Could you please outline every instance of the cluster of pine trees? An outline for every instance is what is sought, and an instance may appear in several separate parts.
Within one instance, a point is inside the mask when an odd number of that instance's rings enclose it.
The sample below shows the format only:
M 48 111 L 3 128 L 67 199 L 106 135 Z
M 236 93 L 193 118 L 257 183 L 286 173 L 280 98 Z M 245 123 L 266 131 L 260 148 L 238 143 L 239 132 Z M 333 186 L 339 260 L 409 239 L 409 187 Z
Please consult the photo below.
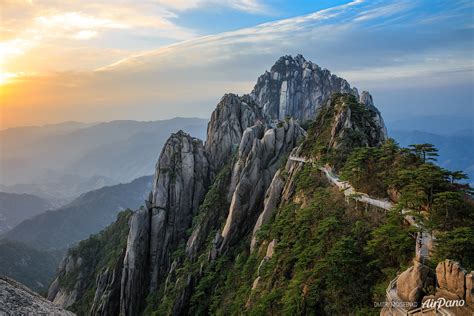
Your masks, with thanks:
M 433 261 L 438 261 L 447 258 L 459 261 L 465 268 L 470 269 L 474 268 L 474 204 L 472 198 L 473 192 L 469 185 L 458 182 L 468 177 L 458 170 L 453 172 L 439 167 L 435 163 L 439 151 L 431 144 L 417 144 L 411 145 L 407 148 L 400 148 L 394 140 L 390 139 L 380 147 L 367 147 L 355 149 L 349 157 L 340 172 L 342 178 L 349 181 L 357 190 L 377 197 L 390 198 L 397 203 L 397 208 L 394 212 L 400 213 L 401 209 L 412 210 L 413 214 L 422 225 L 424 230 L 429 231 L 436 236 L 436 251 Z

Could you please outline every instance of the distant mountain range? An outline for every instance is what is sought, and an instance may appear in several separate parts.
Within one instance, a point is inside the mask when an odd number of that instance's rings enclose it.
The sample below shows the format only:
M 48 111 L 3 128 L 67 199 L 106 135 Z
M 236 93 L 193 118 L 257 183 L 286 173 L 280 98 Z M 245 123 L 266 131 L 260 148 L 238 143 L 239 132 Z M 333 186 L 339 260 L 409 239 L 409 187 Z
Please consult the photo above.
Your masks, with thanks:
M 70 201 L 85 192 L 109 185 L 126 182 L 151 173 L 164 142 L 176 129 L 181 129 L 197 137 L 205 137 L 207 120 L 196 118 L 173 118 L 175 119 L 145 122 L 133 121 L 115 121 L 104 123 L 89 123 L 68 122 L 40 127 L 25 127 L 13 128 L 0 131 L 0 149 L 2 153 L 0 160 L 0 191 L 12 193 L 30 193 L 54 202 L 57 206 Z
M 462 136 L 453 135 L 449 136 L 439 135 L 417 131 L 393 131 L 391 134 L 401 145 L 406 147 L 411 144 L 424 143 L 430 143 L 435 145 L 439 150 L 439 156 L 437 159 L 437 164 L 446 169 L 453 170 L 461 170 L 469 176 L 468 183 L 474 184 L 474 137 L 470 136 Z
M 36 249 L 44 250 L 65 249 L 86 238 L 90 235 L 98 232 L 114 221 L 119 212 L 128 208 L 136 209 L 143 205 L 144 201 L 151 189 L 152 176 L 145 176 L 128 183 L 109 186 L 83 194 L 72 202 L 67 205 L 55 210 L 46 212 L 24 221 L 2 236 L 5 239 L 23 243 Z
M 35 291 L 44 292 L 50 284 L 52 277 L 55 273 L 65 251 L 50 251 L 52 252 L 38 250 L 24 244 L 18 242 L 7 240 L 0 240 L 0 275 L 4 275 L 14 279 L 24 284 Z
M 474 117 L 469 115 L 463 116 L 435 115 L 427 115 L 425 116 L 415 116 L 397 120 L 389 121 L 387 123 L 387 127 L 389 131 L 405 130 L 411 131 L 415 130 L 440 135 L 452 135 L 460 133 L 462 134 L 466 132 L 472 136 L 473 135 Z
M 3 233 L 12 228 L 24 220 L 44 212 L 53 206 L 46 200 L 30 194 L 17 194 L 0 192 L 0 233 Z

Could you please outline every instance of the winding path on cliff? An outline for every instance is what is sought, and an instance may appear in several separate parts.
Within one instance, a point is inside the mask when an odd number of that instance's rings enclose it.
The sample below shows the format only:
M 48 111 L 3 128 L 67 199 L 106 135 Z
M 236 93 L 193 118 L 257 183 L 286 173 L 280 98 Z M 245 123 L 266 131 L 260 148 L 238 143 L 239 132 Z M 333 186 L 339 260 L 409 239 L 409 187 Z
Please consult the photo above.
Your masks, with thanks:
M 331 170 L 329 167 L 324 166 L 319 168 L 324 174 L 331 184 L 338 187 L 343 192 L 346 197 L 386 210 L 391 210 L 395 205 L 391 202 L 387 200 L 372 198 L 367 194 L 356 191 L 352 185 L 349 182 L 340 180 Z M 417 257 L 421 262 L 429 257 L 429 246 L 432 242 L 432 238 L 430 234 L 425 231 L 419 239 L 422 242 L 420 247 L 417 243 L 416 252 Z M 302 157 L 290 156 L 288 160 L 306 163 L 315 163 L 314 159 L 309 159 Z M 420 227 L 413 216 L 409 215 L 405 215 L 405 220 L 411 225 L 420 230 Z M 410 212 L 409 210 L 402 210 L 402 214 L 406 214 Z
M 395 206 L 391 201 L 373 198 L 367 194 L 356 191 L 350 183 L 346 181 L 342 181 L 333 173 L 329 167 L 325 166 L 319 168 L 324 174 L 331 184 L 337 187 L 343 192 L 346 197 L 389 211 Z M 394 280 L 391 281 L 386 291 L 387 303 L 392 306 L 392 311 L 396 312 L 399 315 L 409 315 L 410 311 L 403 307 L 403 301 L 398 297 L 396 284 L 398 279 L 398 275 Z M 424 232 L 417 238 L 416 249 L 416 260 L 417 260 L 423 263 L 429 256 L 430 244 L 432 246 L 433 238 L 428 232 Z M 410 210 L 402 210 L 402 214 L 406 214 L 405 219 L 409 224 L 421 231 L 420 227 L 413 216 L 408 214 Z M 315 160 L 296 156 L 290 156 L 288 160 L 305 163 L 315 163 Z M 448 312 L 443 315 L 450 315 Z

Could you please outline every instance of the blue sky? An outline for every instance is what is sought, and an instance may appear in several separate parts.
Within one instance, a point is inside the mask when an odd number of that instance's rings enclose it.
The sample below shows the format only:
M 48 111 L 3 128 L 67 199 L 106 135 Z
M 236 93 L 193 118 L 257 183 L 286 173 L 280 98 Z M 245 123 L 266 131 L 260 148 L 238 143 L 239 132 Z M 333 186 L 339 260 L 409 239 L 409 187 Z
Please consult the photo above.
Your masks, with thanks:
M 107 1 L 85 2 L 79 0 L 64 2 L 53 0 L 40 2 L 34 1 L 12 1 L 7 8 L 0 39 L 0 56 L 4 47 L 5 62 L 0 68 L 21 79 L 9 82 L 12 92 L 5 97 L 3 111 L 18 118 L 2 119 L 3 126 L 70 120 L 92 121 L 122 119 L 152 120 L 180 116 L 208 117 L 221 96 L 226 92 L 249 93 L 259 75 L 271 66 L 280 55 L 301 53 L 308 59 L 346 79 L 360 90 L 370 91 L 387 122 L 409 116 L 432 115 L 449 115 L 474 117 L 474 9 L 472 1 L 399 1 L 381 0 L 371 1 L 197 0 Z M 47 115 L 39 113 L 37 109 L 48 109 Z M 26 119 L 32 111 L 36 114 L 30 119 Z M 25 101 L 24 95 L 32 96 Z
M 202 34 L 211 34 L 248 27 L 267 22 L 303 15 L 324 9 L 350 2 L 351 1 L 329 1 L 325 0 L 319 1 L 311 1 L 307 0 L 297 1 L 278 0 L 276 1 L 265 1 L 259 2 L 265 7 L 264 11 L 251 12 L 238 10 L 226 7 L 217 7 L 207 6 L 191 11 L 185 12 L 176 19 L 186 27 L 192 28 L 197 30 Z

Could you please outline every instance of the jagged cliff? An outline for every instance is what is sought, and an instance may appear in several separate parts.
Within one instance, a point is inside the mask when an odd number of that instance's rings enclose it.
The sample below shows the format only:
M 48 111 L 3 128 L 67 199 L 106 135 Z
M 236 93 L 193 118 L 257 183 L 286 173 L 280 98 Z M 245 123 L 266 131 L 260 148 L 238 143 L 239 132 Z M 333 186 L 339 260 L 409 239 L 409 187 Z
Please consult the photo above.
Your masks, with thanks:
M 292 179 L 285 181 L 279 168 L 285 164 L 290 152 L 302 143 L 307 133 L 300 127 L 299 121 L 312 119 L 328 101 L 327 107 L 335 107 L 329 100 L 333 92 L 346 92 L 358 99 L 358 91 L 342 79 L 299 56 L 295 57 L 286 56 L 279 59 L 270 71 L 261 76 L 251 94 L 242 96 L 227 93 L 220 101 L 211 116 L 205 144 L 180 131 L 169 138 L 163 149 L 156 167 L 153 191 L 146 203 L 146 207 L 132 215 L 126 248 L 114 267 L 109 268 L 97 276 L 96 289 L 90 312 L 94 314 L 108 314 L 112 311 L 125 315 L 136 315 L 147 307 L 146 296 L 156 299 L 155 305 L 167 306 L 166 312 L 177 314 L 189 312 L 190 301 L 194 287 L 198 284 L 204 268 L 225 254 L 231 252 L 271 218 L 271 209 L 277 206 L 282 189 L 288 199 L 291 195 Z M 56 288 L 58 284 L 53 284 L 50 290 L 50 298 L 64 306 L 71 306 L 78 298 L 78 291 L 70 291 Z M 378 127 L 371 131 L 377 142 L 383 141 L 386 137 L 383 121 L 379 116 Z M 335 124 L 337 129 L 346 128 L 351 119 L 347 111 L 334 116 L 334 120 L 341 120 L 345 122 Z M 364 92 L 362 100 L 370 111 L 380 115 L 373 105 L 371 97 Z M 59 275 L 70 274 L 72 264 L 65 261 Z M 184 273 L 185 267 L 199 263 L 199 269 L 190 269 Z M 82 264 L 76 261 L 73 266 Z
M 351 87 L 347 81 L 332 74 L 328 69 L 323 69 L 310 61 L 306 61 L 303 56 L 297 55 L 296 57 L 288 56 L 281 57 L 272 67 L 270 71 L 266 71 L 263 75 L 259 77 L 253 90 L 250 95 L 262 109 L 262 111 L 267 118 L 274 120 L 282 120 L 286 117 L 292 117 L 304 121 L 314 119 L 317 115 L 319 109 L 328 98 L 334 93 L 349 93 L 359 98 L 358 90 Z
M 384 122 L 369 93 L 364 91 L 361 95 L 344 80 L 301 57 L 284 56 L 270 70 L 260 77 L 251 94 L 242 96 L 227 94 L 221 99 L 211 116 L 205 143 L 180 131 L 170 136 L 163 149 L 156 166 L 153 190 L 142 208 L 131 216 L 126 244 L 106 268 L 99 268 L 94 280 L 89 280 L 83 286 L 85 266 L 75 256 L 71 269 L 67 261 L 62 265 L 57 282 L 51 286 L 49 298 L 65 306 L 94 315 L 185 314 L 211 314 L 272 313 L 301 314 L 315 312 L 321 314 L 343 314 L 361 310 L 370 304 L 377 282 L 386 282 L 382 266 L 374 270 L 368 263 L 380 259 L 367 248 L 378 226 L 391 221 L 360 210 L 358 205 L 350 202 L 322 176 L 319 167 L 326 164 L 336 170 L 342 168 L 354 148 L 382 148 L 388 137 Z M 410 245 L 402 218 L 398 223 L 404 245 Z M 84 301 L 84 292 L 75 289 L 84 287 L 95 292 Z M 290 155 L 304 158 L 312 162 L 307 164 L 289 159 Z M 68 288 L 59 284 L 61 279 L 76 280 Z M 308 120 L 313 121 L 306 132 L 299 124 Z M 335 300 L 342 303 L 326 306 Z

